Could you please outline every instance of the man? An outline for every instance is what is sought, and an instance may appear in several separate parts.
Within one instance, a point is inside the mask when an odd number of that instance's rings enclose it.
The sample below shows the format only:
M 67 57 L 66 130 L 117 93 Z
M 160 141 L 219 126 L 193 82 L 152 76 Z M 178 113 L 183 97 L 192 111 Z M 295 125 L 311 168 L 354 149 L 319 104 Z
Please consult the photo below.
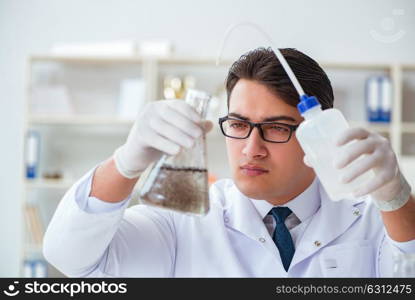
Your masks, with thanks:
M 271 49 L 257 49 L 246 54 L 233 64 L 227 77 L 228 115 L 220 120 L 221 128 L 226 138 L 227 151 L 233 179 L 220 180 L 210 188 L 210 212 L 204 217 L 199 218 L 144 205 L 136 205 L 126 209 L 133 187 L 143 170 L 164 153 L 172 155 L 192 146 L 196 138 L 213 127 L 210 122 L 202 122 L 199 115 L 182 100 L 157 101 L 148 105 L 138 117 L 125 144 L 115 151 L 113 156 L 79 180 L 64 196 L 46 232 L 44 243 L 44 256 L 67 276 L 185 277 L 314 277 L 359 276 L 363 277 L 392 276 L 393 253 L 415 252 L 415 199 L 409 195 L 410 189 L 400 172 L 395 157 L 387 140 L 377 134 L 361 128 L 348 130 L 339 137 L 338 144 L 340 149 L 337 166 L 345 169 L 343 181 L 350 181 L 367 170 L 372 169 L 379 175 L 355 193 L 360 197 L 335 202 L 329 199 L 313 170 L 303 162 L 304 154 L 295 136 L 297 125 L 303 120 L 296 108 L 298 95 Z M 324 110 L 333 106 L 333 94 L 329 79 L 314 60 L 294 49 L 282 49 L 283 53 L 307 94 L 317 96 Z M 362 158 L 357 164 L 353 164 L 358 157 Z

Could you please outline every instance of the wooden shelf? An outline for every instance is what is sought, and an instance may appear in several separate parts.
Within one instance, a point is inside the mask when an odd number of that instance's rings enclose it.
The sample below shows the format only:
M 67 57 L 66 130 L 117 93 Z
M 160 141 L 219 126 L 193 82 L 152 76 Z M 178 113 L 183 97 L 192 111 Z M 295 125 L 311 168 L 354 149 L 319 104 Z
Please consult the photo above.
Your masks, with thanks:
M 350 122 L 350 125 L 354 127 L 362 127 L 370 129 L 378 132 L 382 132 L 384 133 L 389 132 L 392 130 L 391 125 L 391 123 L 378 123 L 372 122 L 374 123 L 368 122 L 361 122 L 354 121 Z M 401 132 L 404 133 L 415 133 L 415 122 L 403 122 L 401 125 Z
M 216 66 L 216 59 L 210 58 L 201 58 L 181 57 L 173 57 L 169 58 L 161 58 L 157 60 L 158 63 L 162 65 L 173 65 L 177 64 L 182 65 L 193 65 Z M 219 62 L 218 66 L 224 66 L 228 67 L 234 62 L 228 59 L 221 59 Z
M 30 62 L 44 62 L 48 61 L 52 62 L 73 63 L 89 63 L 93 64 L 100 63 L 104 64 L 123 63 L 142 63 L 146 61 L 155 61 L 161 64 L 177 64 L 190 65 L 194 64 L 203 65 L 216 65 L 216 58 L 212 57 L 173 56 L 167 57 L 154 58 L 148 57 L 138 56 L 69 56 L 45 54 L 40 54 L 38 55 L 34 55 L 30 57 Z M 369 63 L 361 62 L 336 62 L 324 61 L 319 64 L 325 68 L 329 68 L 359 70 L 365 69 L 386 70 L 390 70 L 394 64 L 383 62 L 373 62 Z M 219 65 L 222 66 L 228 66 L 232 64 L 234 60 L 227 58 L 221 58 Z M 415 70 L 415 64 L 400 64 L 403 70 Z
M 58 124 L 65 125 L 132 125 L 134 121 L 130 120 L 111 116 L 82 115 L 63 115 L 61 116 L 57 115 L 53 116 L 49 115 L 29 115 L 28 120 L 29 124 L 34 125 L 60 125 Z
M 122 56 L 118 57 L 114 56 L 72 56 L 50 55 L 37 55 L 29 57 L 32 63 L 37 62 L 53 62 L 62 63 L 99 64 L 116 64 L 121 63 L 136 64 L 143 63 L 144 59 L 142 57 L 130 56 Z
M 384 70 L 388 71 L 392 69 L 392 65 L 391 64 L 383 63 L 365 63 L 349 62 L 351 63 L 345 62 L 340 63 L 338 62 L 321 62 L 320 64 L 322 68 L 350 70 Z
M 405 122 L 403 123 L 402 124 L 402 133 L 415 133 L 415 122 Z
M 361 127 L 378 132 L 386 133 L 390 131 L 391 129 L 391 124 L 389 123 L 374 122 L 360 121 L 350 121 L 350 126 L 355 127 Z
M 72 186 L 75 182 L 74 180 L 62 179 L 26 179 L 25 182 L 26 189 L 53 189 L 57 190 L 62 189 L 67 189 Z
M 415 71 L 415 64 L 404 64 L 403 66 L 402 64 L 402 69 L 405 71 Z
M 146 61 L 156 61 L 161 64 L 177 64 L 190 65 L 194 64 L 201 65 L 216 65 L 216 59 L 212 58 L 176 56 L 156 58 L 135 56 L 116 57 L 108 56 L 109 57 L 101 56 L 94 57 L 92 56 L 71 56 L 51 55 L 45 54 L 47 55 L 35 55 L 30 58 L 31 62 L 57 62 L 64 63 L 101 64 L 135 63 L 142 63 Z M 220 66 L 229 66 L 233 61 L 226 59 L 221 59 L 219 63 Z

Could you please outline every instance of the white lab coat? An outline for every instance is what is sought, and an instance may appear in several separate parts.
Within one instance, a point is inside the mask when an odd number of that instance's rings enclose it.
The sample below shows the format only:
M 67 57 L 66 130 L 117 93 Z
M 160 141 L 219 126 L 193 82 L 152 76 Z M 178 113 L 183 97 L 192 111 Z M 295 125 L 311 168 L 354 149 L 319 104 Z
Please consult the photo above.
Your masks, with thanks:
M 356 199 L 346 199 L 336 202 L 330 200 L 319 182 L 321 206 L 305 226 L 301 239 L 297 242 L 295 253 L 288 272 L 283 268 L 278 250 L 251 200 L 243 195 L 230 179 L 221 180 L 210 187 L 211 210 L 204 218 L 190 216 L 144 205 L 136 205 L 126 209 L 127 202 L 120 208 L 106 213 L 89 213 L 82 206 L 88 196 L 92 176 L 90 172 L 69 190 L 60 203 L 45 235 L 44 244 L 44 254 L 47 260 L 68 276 L 119 277 L 361 277 L 392 276 L 393 251 L 415 252 L 415 241 L 400 243 L 392 241 L 387 235 L 378 210 L 366 198 Z

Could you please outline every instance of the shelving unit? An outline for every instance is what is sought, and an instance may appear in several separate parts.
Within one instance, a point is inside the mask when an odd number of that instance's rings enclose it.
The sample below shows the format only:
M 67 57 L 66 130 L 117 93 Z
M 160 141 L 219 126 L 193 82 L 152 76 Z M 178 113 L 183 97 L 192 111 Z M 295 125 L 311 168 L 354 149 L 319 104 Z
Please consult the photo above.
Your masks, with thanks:
M 64 116 L 59 116 L 37 115 L 30 115 L 28 120 L 30 125 L 132 125 L 133 121 L 115 117 L 101 117 L 92 115 L 90 116 L 87 115 L 83 116 L 74 116 L 70 115 Z
M 41 134 L 40 176 L 45 171 L 62 171 L 63 178 L 57 179 L 22 179 L 25 190 L 22 202 L 22 209 L 26 203 L 34 203 L 40 207 L 45 228 L 57 204 L 67 189 L 83 174 L 108 157 L 126 138 L 133 121 L 119 117 L 115 112 L 120 80 L 127 77 L 141 77 L 146 83 L 145 102 L 162 99 L 162 83 L 164 76 L 171 75 L 181 76 L 190 74 L 196 78 L 196 88 L 207 91 L 217 96 L 217 111 L 211 117 L 217 127 L 207 136 L 208 156 L 208 169 L 219 178 L 230 177 L 224 141 L 217 125 L 217 119 L 226 109 L 226 101 L 223 97 L 223 83 L 231 61 L 223 61 L 216 67 L 214 58 L 187 58 L 181 57 L 158 59 L 135 57 L 63 57 L 44 55 L 39 55 L 28 58 L 28 78 L 24 133 L 29 129 L 36 129 Z M 323 62 L 322 66 L 328 73 L 335 91 L 335 106 L 341 109 L 352 126 L 364 127 L 388 137 L 400 161 L 403 171 L 413 186 L 415 186 L 415 90 L 415 65 Z M 391 123 L 371 123 L 365 121 L 363 85 L 366 77 L 374 74 L 386 74 L 391 77 L 393 84 L 393 114 Z M 30 111 L 31 91 L 41 82 L 37 76 L 49 77 L 48 72 L 56 73 L 56 78 L 48 79 L 53 84 L 58 83 L 67 86 L 75 106 L 75 113 L 63 115 L 39 114 Z M 41 245 L 34 245 L 26 243 L 21 255 L 23 261 L 28 256 L 41 257 Z M 49 276 L 61 276 L 54 269 L 49 266 Z M 26 241 L 26 232 L 22 238 Z

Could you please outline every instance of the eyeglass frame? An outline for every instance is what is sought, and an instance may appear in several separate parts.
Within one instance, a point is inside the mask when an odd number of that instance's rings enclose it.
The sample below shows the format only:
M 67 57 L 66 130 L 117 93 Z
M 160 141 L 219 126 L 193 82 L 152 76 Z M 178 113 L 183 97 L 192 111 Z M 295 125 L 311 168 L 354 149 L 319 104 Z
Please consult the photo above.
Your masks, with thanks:
M 267 142 L 274 143 L 285 143 L 289 142 L 292 136 L 292 133 L 299 127 L 299 123 L 298 125 L 294 125 L 278 122 L 251 122 L 247 120 L 243 120 L 236 118 L 234 118 L 228 116 L 222 117 L 218 118 L 219 125 L 224 136 L 231 138 L 238 139 L 248 139 L 251 134 L 255 126 L 258 130 L 262 139 Z M 280 142 L 267 140 L 264 135 L 261 125 L 265 124 L 274 124 L 286 126 L 290 129 L 290 133 L 286 141 Z M 238 137 L 230 136 L 226 134 L 223 128 L 223 122 L 227 121 L 228 120 L 232 120 L 245 122 L 249 124 L 250 128 L 248 133 L 246 137 Z

